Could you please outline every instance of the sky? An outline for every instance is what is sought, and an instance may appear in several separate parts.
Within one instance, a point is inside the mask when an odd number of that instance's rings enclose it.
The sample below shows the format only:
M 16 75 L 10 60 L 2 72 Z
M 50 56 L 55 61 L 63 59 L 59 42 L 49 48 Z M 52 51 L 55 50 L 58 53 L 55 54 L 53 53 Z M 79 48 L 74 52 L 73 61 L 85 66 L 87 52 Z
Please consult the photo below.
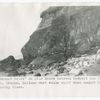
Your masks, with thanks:
M 13 3 L 11 4 L 0 4 L 0 60 L 5 58 L 9 56 L 10 55 L 12 55 L 17 58 L 22 57 L 21 50 L 21 49 L 29 39 L 30 35 L 35 31 L 39 24 L 41 20 L 40 15 L 41 12 L 48 8 L 48 5 L 44 4 L 29 3 L 25 4 L 26 3 L 21 4 L 19 3 L 15 4 Z

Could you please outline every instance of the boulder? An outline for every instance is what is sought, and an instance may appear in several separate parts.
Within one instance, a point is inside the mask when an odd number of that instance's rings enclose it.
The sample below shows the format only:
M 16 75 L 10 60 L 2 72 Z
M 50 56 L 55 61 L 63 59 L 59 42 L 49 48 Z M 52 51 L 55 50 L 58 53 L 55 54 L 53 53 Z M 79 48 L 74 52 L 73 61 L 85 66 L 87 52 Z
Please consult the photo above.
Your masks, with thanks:
M 10 56 L 6 58 L 1 61 L 0 62 L 0 71 L 5 72 L 9 74 L 9 76 L 13 76 L 14 74 L 14 76 L 18 74 L 17 70 L 20 66 L 21 68 L 21 60 L 17 60 L 12 56 Z
M 81 74 L 82 73 L 82 69 L 77 69 L 73 68 L 69 73 L 69 75 L 71 75 L 76 76 Z
M 14 67 L 15 63 L 15 58 L 12 56 L 11 56 L 7 57 L 7 58 L 2 60 L 1 62 L 0 60 L 0 69 L 2 69 L 4 71 L 10 71 L 15 69 L 15 65 Z
M 64 72 L 66 68 L 65 67 L 61 67 L 57 69 L 58 73 L 58 74 L 63 73 L 64 73 Z
M 41 76 L 41 74 L 39 73 L 37 73 L 33 76 Z

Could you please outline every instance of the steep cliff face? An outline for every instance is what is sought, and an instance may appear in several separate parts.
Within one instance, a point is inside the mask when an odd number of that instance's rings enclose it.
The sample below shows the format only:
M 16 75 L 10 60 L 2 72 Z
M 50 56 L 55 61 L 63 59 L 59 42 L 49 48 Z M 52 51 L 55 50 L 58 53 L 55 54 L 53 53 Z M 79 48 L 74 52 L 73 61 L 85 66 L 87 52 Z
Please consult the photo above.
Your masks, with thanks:
M 90 6 L 67 6 L 69 7 L 63 6 L 60 6 L 56 7 L 51 7 L 46 10 L 46 11 L 42 12 L 40 16 L 42 19 L 36 31 L 31 35 L 29 40 L 22 49 L 23 59 L 16 60 L 13 56 L 10 56 L 0 62 L 0 75 L 5 73 L 5 76 L 13 76 L 28 75 L 32 74 L 34 76 L 41 76 L 51 75 L 55 76 L 62 75 L 90 75 L 100 75 L 100 58 L 98 59 L 97 55 L 100 54 L 100 7 Z
M 42 21 L 37 29 L 30 37 L 30 39 L 21 50 L 24 58 L 24 62 L 27 64 L 28 64 L 34 59 L 38 59 L 38 57 L 41 57 L 47 60 L 50 59 L 54 60 L 55 62 L 58 61 L 65 60 L 69 57 L 71 56 L 75 56 L 89 53 L 91 50 L 98 46 L 99 49 L 100 43 L 100 7 L 88 7 L 90 6 L 84 7 L 77 7 L 71 6 L 73 7 L 68 6 L 70 7 L 51 7 L 49 8 L 41 14 Z

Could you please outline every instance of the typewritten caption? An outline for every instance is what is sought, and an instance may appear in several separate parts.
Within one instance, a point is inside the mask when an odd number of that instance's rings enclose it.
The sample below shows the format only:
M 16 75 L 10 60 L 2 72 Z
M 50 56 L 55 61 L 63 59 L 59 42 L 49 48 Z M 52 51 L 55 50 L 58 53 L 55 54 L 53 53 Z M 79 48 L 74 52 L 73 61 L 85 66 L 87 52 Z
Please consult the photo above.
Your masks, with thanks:
M 82 85 L 80 84 L 89 85 L 96 85 L 96 84 L 100 85 L 100 77 L 1 77 L 0 80 L 0 89 L 22 89 L 37 85 Z

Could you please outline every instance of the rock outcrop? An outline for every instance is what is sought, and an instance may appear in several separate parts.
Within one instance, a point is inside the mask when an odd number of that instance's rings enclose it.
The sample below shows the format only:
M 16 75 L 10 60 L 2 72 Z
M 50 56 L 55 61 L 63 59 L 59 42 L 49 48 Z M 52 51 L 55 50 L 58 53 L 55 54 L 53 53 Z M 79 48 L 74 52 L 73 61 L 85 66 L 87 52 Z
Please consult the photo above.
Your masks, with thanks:
M 14 76 L 18 75 L 17 69 L 20 67 L 21 67 L 21 60 L 17 60 L 12 56 L 11 56 L 7 57 L 7 58 L 2 60 L 1 62 L 0 60 L 0 72 L 4 72 L 6 75 L 6 72 L 8 76 Z
M 60 76 L 72 75 L 76 76 L 83 75 L 100 75 L 100 68 L 98 67 L 100 64 L 98 63 L 100 60 L 96 61 L 96 53 L 99 49 L 100 51 L 100 7 L 94 6 L 58 6 L 54 7 L 50 7 L 45 11 L 41 13 L 40 17 L 42 18 L 41 22 L 36 30 L 30 37 L 29 41 L 23 47 L 21 51 L 23 55 L 23 59 L 19 60 L 17 60 L 12 56 L 10 56 L 0 62 L 0 70 L 3 71 L 10 73 L 7 75 L 10 76 L 23 75 L 23 76 L 32 74 L 34 76 L 48 76 L 46 75 L 53 76 L 57 76 L 62 75 Z
M 98 47 L 99 49 L 100 43 L 100 7 L 94 7 L 96 6 L 91 7 L 89 6 L 85 7 L 79 6 L 81 7 L 73 7 L 75 6 L 69 7 L 63 7 L 57 6 L 59 7 L 51 7 L 49 8 L 41 14 L 42 21 L 37 29 L 30 37 L 30 39 L 25 45 L 22 49 L 22 53 L 24 58 L 24 62 L 27 64 L 28 64 L 36 59 L 42 58 L 41 59 L 43 60 L 44 58 L 44 61 L 42 61 L 42 65 L 47 60 L 52 60 L 55 62 L 60 62 L 68 59 L 69 57 L 74 56 L 79 56 L 85 54 L 87 54 L 93 51 L 97 52 L 95 51 L 98 49 L 94 50 L 94 49 Z M 40 64 L 41 63 L 37 64 L 40 65 Z

